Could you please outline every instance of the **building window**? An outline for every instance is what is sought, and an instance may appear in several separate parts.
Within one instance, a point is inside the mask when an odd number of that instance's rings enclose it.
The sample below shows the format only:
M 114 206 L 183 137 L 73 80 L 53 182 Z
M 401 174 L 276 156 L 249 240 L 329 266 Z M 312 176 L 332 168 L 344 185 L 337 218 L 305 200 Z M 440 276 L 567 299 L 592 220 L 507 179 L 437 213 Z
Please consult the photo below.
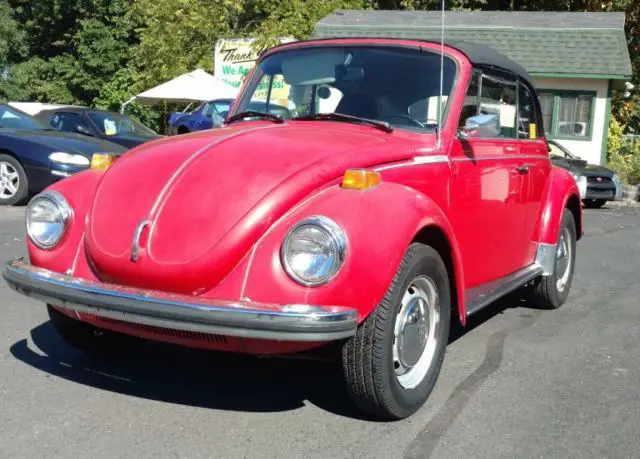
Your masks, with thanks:
M 551 138 L 582 140 L 590 140 L 592 133 L 593 111 L 595 104 L 595 92 L 582 92 L 564 91 L 552 92 L 541 90 L 539 96 L 544 122 L 545 134 Z

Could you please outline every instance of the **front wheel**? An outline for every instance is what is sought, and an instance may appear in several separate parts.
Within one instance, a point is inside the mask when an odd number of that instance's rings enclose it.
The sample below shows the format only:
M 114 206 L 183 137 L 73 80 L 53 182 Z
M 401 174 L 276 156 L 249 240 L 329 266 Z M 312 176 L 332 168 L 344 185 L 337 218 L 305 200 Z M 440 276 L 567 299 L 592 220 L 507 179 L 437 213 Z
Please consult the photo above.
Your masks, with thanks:
M 554 272 L 550 275 L 541 277 L 536 283 L 534 293 L 534 301 L 541 307 L 548 309 L 556 309 L 563 305 L 569 293 L 573 277 L 576 255 L 576 229 L 574 217 L 570 210 L 566 209 L 564 211 L 555 252 Z
M 608 200 L 598 199 L 585 199 L 584 201 L 583 199 L 584 206 L 587 208 L 601 208 L 607 201 Z
M 406 418 L 415 412 L 425 403 L 437 380 L 444 357 L 448 339 L 451 307 L 448 274 L 442 259 L 434 249 L 422 244 L 414 243 L 409 247 L 387 292 L 376 308 L 360 326 L 356 334 L 345 343 L 342 353 L 343 367 L 348 390 L 354 402 L 360 409 L 377 418 L 391 420 Z
M 14 157 L 6 154 L 0 154 L 0 205 L 13 205 L 20 204 L 26 200 L 28 196 L 28 188 L 27 177 L 23 167 Z

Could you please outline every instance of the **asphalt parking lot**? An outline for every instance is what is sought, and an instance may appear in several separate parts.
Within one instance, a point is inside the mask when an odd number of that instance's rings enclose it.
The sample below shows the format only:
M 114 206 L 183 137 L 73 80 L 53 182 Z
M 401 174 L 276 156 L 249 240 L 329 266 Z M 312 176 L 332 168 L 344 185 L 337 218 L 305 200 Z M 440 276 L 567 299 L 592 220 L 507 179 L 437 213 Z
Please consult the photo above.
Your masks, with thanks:
M 440 458 L 534 458 L 639 457 L 640 443 L 640 207 L 611 207 L 585 212 L 585 238 L 579 242 L 576 273 L 569 301 L 558 311 L 539 311 L 516 297 L 498 302 L 473 319 L 468 329 L 452 338 L 438 384 L 427 406 L 408 420 L 388 424 L 362 420 L 350 406 L 337 366 L 316 362 L 238 358 L 150 343 L 125 361 L 94 361 L 62 343 L 48 322 L 44 305 L 11 292 L 0 280 L 0 458 L 70 457 L 303 458 L 321 457 Z M 26 254 L 22 223 L 24 208 L 0 208 L 0 259 Z

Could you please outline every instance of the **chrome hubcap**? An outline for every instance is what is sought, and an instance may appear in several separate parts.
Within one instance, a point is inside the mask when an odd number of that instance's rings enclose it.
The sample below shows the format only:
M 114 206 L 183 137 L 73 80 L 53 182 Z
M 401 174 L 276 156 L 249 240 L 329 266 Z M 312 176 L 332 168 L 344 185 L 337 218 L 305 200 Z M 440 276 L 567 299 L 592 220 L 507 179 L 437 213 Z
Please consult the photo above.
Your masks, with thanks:
M 6 162 L 0 162 L 0 197 L 5 199 L 10 198 L 17 193 L 19 185 L 19 176 L 17 170 L 10 164 Z
M 557 276 L 556 287 L 559 292 L 562 292 L 566 286 L 569 279 L 571 269 L 571 260 L 572 252 L 571 254 L 570 234 L 568 229 L 564 228 L 561 234 L 557 245 L 556 254 L 556 270 Z
M 438 296 L 435 282 L 427 276 L 419 276 L 412 281 L 402 297 L 401 306 L 395 319 L 393 351 L 393 361 L 396 377 L 400 385 L 408 389 L 414 388 L 420 384 L 428 372 L 434 356 L 437 343 L 436 334 L 436 328 L 439 324 L 440 313 Z

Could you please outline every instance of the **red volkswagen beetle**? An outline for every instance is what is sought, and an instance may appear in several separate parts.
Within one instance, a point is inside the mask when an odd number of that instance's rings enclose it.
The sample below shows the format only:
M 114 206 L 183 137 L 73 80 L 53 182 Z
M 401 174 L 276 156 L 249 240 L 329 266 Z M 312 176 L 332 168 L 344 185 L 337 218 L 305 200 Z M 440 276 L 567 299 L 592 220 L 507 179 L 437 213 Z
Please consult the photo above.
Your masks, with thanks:
M 423 405 L 434 387 L 445 353 L 451 321 L 465 322 L 467 317 L 510 291 L 528 285 L 542 307 L 557 308 L 566 301 L 573 275 L 577 239 L 582 235 L 580 195 L 572 175 L 550 163 L 537 94 L 525 69 L 487 47 L 465 43 L 441 45 L 425 41 L 382 39 L 337 39 L 291 43 L 271 49 L 259 58 L 223 128 L 143 144 L 116 160 L 96 155 L 94 168 L 60 182 L 33 198 L 25 212 L 30 264 L 17 258 L 6 265 L 3 277 L 17 291 L 46 303 L 53 324 L 68 343 L 87 351 L 115 349 L 127 334 L 189 346 L 255 354 L 294 354 L 336 341 L 341 345 L 345 380 L 356 405 L 376 418 L 393 419 L 408 417 Z M 288 105 L 290 119 L 245 109 L 254 101 Z

